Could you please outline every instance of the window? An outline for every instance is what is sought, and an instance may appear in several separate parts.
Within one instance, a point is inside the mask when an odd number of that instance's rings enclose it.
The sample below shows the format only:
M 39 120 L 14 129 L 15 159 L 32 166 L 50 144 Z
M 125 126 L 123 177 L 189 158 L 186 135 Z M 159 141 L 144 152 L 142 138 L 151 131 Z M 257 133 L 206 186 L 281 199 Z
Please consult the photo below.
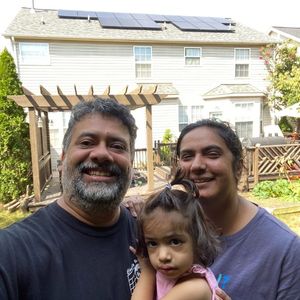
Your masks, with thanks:
M 152 51 L 152 47 L 146 46 L 134 46 L 135 67 L 135 69 L 136 78 L 151 78 L 151 69 Z
M 236 132 L 240 138 L 251 138 L 253 134 L 253 116 L 255 115 L 254 108 L 254 103 L 250 102 L 245 102 L 243 103 L 236 103 L 235 106 L 235 111 L 234 113 L 236 117 L 235 124 L 235 128 Z
M 201 119 L 202 118 L 201 113 L 202 108 L 203 110 L 203 106 L 191 106 L 191 122 L 195 122 Z
M 179 132 L 181 132 L 184 127 L 190 123 L 198 121 L 198 120 L 202 119 L 202 117 L 201 113 L 203 109 L 203 106 L 179 106 L 179 111 L 178 109 L 179 117 L 178 115 L 179 123 Z
M 188 125 L 188 116 L 187 112 L 188 108 L 187 106 L 179 106 L 179 131 L 181 132 L 184 127 Z
M 48 43 L 19 43 L 19 49 L 20 63 L 23 64 L 42 65 L 46 65 L 50 64 L 49 45 Z
M 240 78 L 249 77 L 249 73 L 250 53 L 250 49 L 240 48 L 239 49 L 235 49 L 235 76 L 236 78 Z
M 201 49 L 202 48 L 184 48 L 185 65 L 189 66 L 193 66 L 200 65 Z
M 253 134 L 253 123 L 252 121 L 248 121 L 246 122 L 235 122 L 235 129 L 237 134 L 239 138 L 251 138 Z

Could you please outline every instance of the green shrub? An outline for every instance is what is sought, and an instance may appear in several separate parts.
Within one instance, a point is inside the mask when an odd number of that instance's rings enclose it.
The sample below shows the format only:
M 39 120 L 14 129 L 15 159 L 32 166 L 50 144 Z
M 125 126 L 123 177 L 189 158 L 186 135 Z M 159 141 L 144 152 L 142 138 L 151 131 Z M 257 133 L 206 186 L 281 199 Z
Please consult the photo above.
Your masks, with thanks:
M 0 166 L 0 202 L 6 203 L 25 193 L 27 184 L 28 186 L 31 182 L 31 173 L 29 133 L 28 125 L 25 121 L 25 114 L 22 108 L 16 105 L 14 101 L 8 99 L 7 95 L 17 95 L 22 94 L 21 84 L 17 74 L 15 65 L 12 57 L 5 48 L 0 55 Z
M 282 179 L 277 179 L 279 180 L 271 181 L 263 181 L 256 184 L 252 191 L 253 195 L 259 198 L 268 198 L 270 197 L 275 198 L 279 198 L 290 201 L 296 201 L 300 199 L 300 180 L 298 180 L 290 182 L 288 180 Z
M 171 159 L 171 150 L 169 146 L 162 146 L 161 149 L 160 153 L 161 157 L 161 161 L 167 164 L 169 164 Z M 169 144 L 167 143 L 172 143 L 174 138 L 173 134 L 172 134 L 170 129 L 166 129 L 163 136 L 162 143 Z

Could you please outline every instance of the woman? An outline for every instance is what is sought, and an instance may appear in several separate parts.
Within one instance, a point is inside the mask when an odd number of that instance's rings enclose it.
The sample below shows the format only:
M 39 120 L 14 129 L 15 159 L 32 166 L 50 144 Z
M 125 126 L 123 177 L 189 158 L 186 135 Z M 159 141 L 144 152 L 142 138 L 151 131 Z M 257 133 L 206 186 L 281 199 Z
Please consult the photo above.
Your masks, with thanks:
M 201 203 L 206 214 L 218 229 L 223 249 L 211 267 L 218 280 L 219 286 L 233 299 L 241 299 L 245 300 L 256 299 L 300 299 L 300 238 L 286 226 L 266 211 L 244 198 L 238 194 L 238 183 L 241 176 L 243 165 L 242 148 L 239 138 L 227 124 L 212 120 L 206 119 L 188 125 L 182 130 L 177 143 L 177 153 L 179 160 L 179 167 L 185 171 L 186 176 L 197 185 L 202 200 Z

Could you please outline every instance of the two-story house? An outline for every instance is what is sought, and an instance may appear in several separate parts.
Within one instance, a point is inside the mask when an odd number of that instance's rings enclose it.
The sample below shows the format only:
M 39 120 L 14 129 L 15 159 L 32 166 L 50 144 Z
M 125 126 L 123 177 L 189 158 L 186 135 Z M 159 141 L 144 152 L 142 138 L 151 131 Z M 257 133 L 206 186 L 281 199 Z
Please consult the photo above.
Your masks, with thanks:
M 54 94 L 58 85 L 66 94 L 74 93 L 74 84 L 78 93 L 86 93 L 92 84 L 95 94 L 101 94 L 108 86 L 116 90 L 129 86 L 144 84 L 158 84 L 162 89 L 167 88 L 169 96 L 158 105 L 153 106 L 153 140 L 161 140 L 166 129 L 170 129 L 176 137 L 185 125 L 202 118 L 217 118 L 230 122 L 241 138 L 262 136 L 263 126 L 272 123 L 265 93 L 268 82 L 264 61 L 260 59 L 259 49 L 267 44 L 277 42 L 274 38 L 237 23 L 231 18 L 119 13 L 34 9 L 22 8 L 3 35 L 10 39 L 22 85 L 35 94 L 39 94 L 40 84 Z M 62 137 L 68 118 L 68 113 L 57 113 L 49 116 L 53 156 L 51 161 L 56 162 L 56 156 L 60 154 Z M 139 128 L 136 148 L 145 147 L 144 107 L 133 111 Z

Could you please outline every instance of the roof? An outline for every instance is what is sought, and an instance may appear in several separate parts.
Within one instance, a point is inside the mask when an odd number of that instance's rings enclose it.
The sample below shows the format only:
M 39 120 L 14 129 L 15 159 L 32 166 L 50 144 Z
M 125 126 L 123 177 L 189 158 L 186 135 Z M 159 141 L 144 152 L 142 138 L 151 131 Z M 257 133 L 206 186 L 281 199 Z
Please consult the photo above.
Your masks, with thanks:
M 88 19 L 59 18 L 57 10 L 38 9 L 22 8 L 3 34 L 6 37 L 13 37 L 16 39 L 33 39 L 56 40 L 70 40 L 93 41 L 124 42 L 180 43 L 235 44 L 261 45 L 269 43 L 273 43 L 278 41 L 264 33 L 255 30 L 237 23 L 231 27 L 234 29 L 226 32 L 182 31 L 171 23 L 165 23 L 166 28 L 164 30 L 144 29 L 130 29 L 108 28 L 102 28 L 98 20 Z
M 300 41 L 300 27 L 287 27 L 273 26 L 271 30 L 271 32 L 273 31 L 286 37 L 287 38 L 293 39 L 299 41 Z
M 265 94 L 260 90 L 253 86 L 249 84 L 222 84 L 214 88 L 203 95 L 204 100 L 205 99 L 210 99 L 228 97 L 239 97 L 243 96 L 244 97 L 248 96 L 252 97 L 257 96 L 265 96 Z

